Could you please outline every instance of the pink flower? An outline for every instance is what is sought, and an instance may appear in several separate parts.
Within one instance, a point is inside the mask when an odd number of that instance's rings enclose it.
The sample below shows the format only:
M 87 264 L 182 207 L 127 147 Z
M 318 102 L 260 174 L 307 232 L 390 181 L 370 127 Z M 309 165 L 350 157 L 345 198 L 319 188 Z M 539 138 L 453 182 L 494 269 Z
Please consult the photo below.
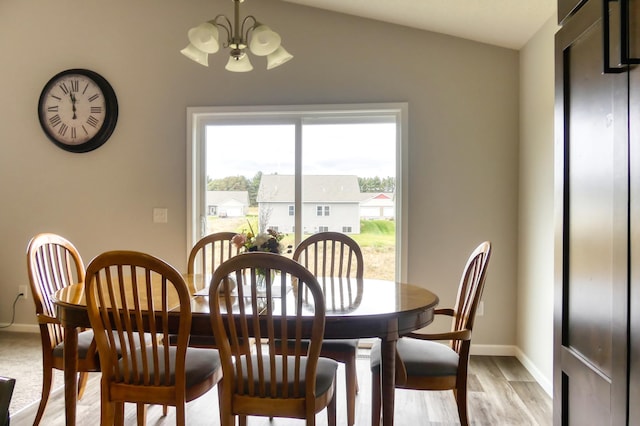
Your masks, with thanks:
M 246 242 L 246 236 L 243 234 L 237 234 L 232 238 L 232 242 L 238 249 L 243 248 Z

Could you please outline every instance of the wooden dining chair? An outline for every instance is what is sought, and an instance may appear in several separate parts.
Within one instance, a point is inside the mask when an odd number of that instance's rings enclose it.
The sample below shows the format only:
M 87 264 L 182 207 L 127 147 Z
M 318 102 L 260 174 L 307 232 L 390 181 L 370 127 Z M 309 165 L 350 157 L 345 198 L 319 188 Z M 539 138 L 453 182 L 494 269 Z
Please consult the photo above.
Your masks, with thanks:
M 216 269 L 210 288 L 209 300 L 213 333 L 218 343 L 224 376 L 219 394 L 222 426 L 235 425 L 235 416 L 239 416 L 241 425 L 245 425 L 248 415 L 306 419 L 306 425 L 315 425 L 315 414 L 326 407 L 329 425 L 336 426 L 335 382 L 338 362 L 320 356 L 325 320 L 325 311 L 322 291 L 315 277 L 299 263 L 278 254 L 262 252 L 248 252 L 231 258 Z M 262 297 L 257 288 L 257 276 L 260 272 L 266 276 L 266 294 Z M 291 346 L 284 345 L 282 353 L 276 353 L 275 342 L 279 339 L 289 339 L 294 342 Z M 235 290 L 231 288 L 228 277 L 234 278 L 237 285 Z M 255 343 L 253 353 L 247 350 L 250 339 Z M 310 345 L 302 345 L 303 338 L 311 339 Z
M 224 231 L 210 234 L 200 239 L 191 249 L 188 257 L 187 268 L 188 274 L 199 274 L 206 278 L 202 280 L 193 280 L 194 284 L 198 281 L 204 285 L 209 284 L 211 278 L 216 268 L 225 261 L 238 254 L 241 250 L 232 243 L 232 239 L 237 233 Z M 191 336 L 189 343 L 190 346 L 196 347 L 215 348 L 215 341 L 213 336 Z M 174 336 L 170 336 L 172 343 L 175 338 Z M 194 291 L 203 290 L 195 287 Z
M 472 333 L 477 306 L 481 298 L 485 282 L 487 268 L 491 253 L 491 242 L 482 242 L 471 254 L 465 266 L 459 285 L 457 299 L 453 308 L 437 308 L 434 315 L 444 315 L 452 318 L 452 327 L 450 332 L 431 334 L 413 333 L 399 339 L 397 343 L 396 380 L 396 388 L 422 390 L 452 390 L 457 404 L 459 419 L 462 426 L 469 425 L 467 410 L 467 374 Z M 370 360 L 372 376 L 372 426 L 378 426 L 380 422 L 381 398 L 380 363 L 381 355 L 379 342 L 372 346 Z M 439 341 L 450 341 L 448 346 Z
M 138 426 L 146 423 L 146 404 L 162 404 L 176 407 L 176 425 L 186 425 L 186 403 L 208 392 L 223 376 L 217 350 L 188 347 L 191 324 L 191 297 L 188 287 L 180 273 L 162 260 L 145 253 L 129 251 L 111 251 L 99 255 L 88 264 L 86 272 L 85 289 L 89 319 L 94 331 L 102 369 L 101 384 L 101 425 L 124 424 L 124 402 L 132 402 L 137 404 Z M 167 341 L 170 327 L 177 323 L 177 346 L 160 344 Z M 146 345 L 134 340 L 143 338 L 133 332 L 146 329 L 155 337 Z M 119 355 L 114 344 L 118 340 L 126 342 Z
M 330 299 L 342 303 L 342 308 L 348 310 L 348 303 L 353 303 L 357 298 L 358 293 L 350 290 L 357 289 L 358 279 L 361 296 L 364 263 L 361 249 L 357 243 L 348 235 L 336 232 L 320 232 L 310 236 L 301 242 L 294 251 L 293 258 L 307 268 L 317 277 L 325 293 L 340 296 Z M 359 339 L 328 339 L 323 341 L 321 356 L 330 358 L 345 364 L 345 373 L 347 397 L 347 425 L 352 426 L 355 421 L 355 400 L 358 389 L 356 362 Z M 351 278 L 356 285 L 345 287 L 345 281 L 335 280 L 330 278 Z
M 211 277 L 216 268 L 225 261 L 238 254 L 241 250 L 232 243 L 232 238 L 238 233 L 225 231 L 213 233 L 203 237 L 198 241 L 194 245 L 190 251 L 187 264 L 187 272 L 190 274 L 200 274 Z
M 38 425 L 42 419 L 48 400 L 53 380 L 53 369 L 64 370 L 63 354 L 64 348 L 64 330 L 57 317 L 52 297 L 55 292 L 71 284 L 82 282 L 84 278 L 84 264 L 78 251 L 72 243 L 63 237 L 52 233 L 42 233 L 33 237 L 30 241 L 27 248 L 27 266 L 31 292 L 35 306 L 37 322 L 39 326 L 42 348 L 43 381 L 40 401 L 33 425 Z M 82 397 L 86 384 L 88 372 L 96 372 L 100 370 L 94 335 L 92 329 L 79 332 L 78 341 L 78 398 Z

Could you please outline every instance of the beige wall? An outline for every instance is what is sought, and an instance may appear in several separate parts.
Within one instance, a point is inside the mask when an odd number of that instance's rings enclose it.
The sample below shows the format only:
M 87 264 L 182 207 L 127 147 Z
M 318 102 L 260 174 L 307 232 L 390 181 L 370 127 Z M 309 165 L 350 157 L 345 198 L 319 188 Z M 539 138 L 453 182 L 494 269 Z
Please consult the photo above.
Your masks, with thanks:
M 534 371 L 539 382 L 551 393 L 553 364 L 553 255 L 554 237 L 553 160 L 554 120 L 553 116 L 554 100 L 554 35 L 558 28 L 556 16 L 552 16 L 520 52 L 520 144 L 519 221 L 517 314 L 517 345 L 521 353 L 521 361 Z
M 262 105 L 332 103 L 407 102 L 409 106 L 409 206 L 408 279 L 436 291 L 444 305 L 452 305 L 463 263 L 476 244 L 488 238 L 495 246 L 485 296 L 485 315 L 478 319 L 474 340 L 478 345 L 515 346 L 516 329 L 519 102 L 519 55 L 516 51 L 271 0 L 250 0 L 243 4 L 244 13 L 252 13 L 282 34 L 286 46 L 296 59 L 268 73 L 259 57 L 254 60 L 255 71 L 244 75 L 224 72 L 225 56 L 222 52 L 210 57 L 210 68 L 201 67 L 180 55 L 189 28 L 220 13 L 232 13 L 229 0 L 191 0 L 187 2 L 152 0 L 87 2 L 80 0 L 1 0 L 0 5 L 0 94 L 0 143 L 0 192 L 1 208 L 0 287 L 5 295 L 0 302 L 0 323 L 10 322 L 12 301 L 19 285 L 27 282 L 24 252 L 30 236 L 42 231 L 60 232 L 76 243 L 86 261 L 104 250 L 125 248 L 151 252 L 183 270 L 186 262 L 185 127 L 187 106 Z M 120 105 L 120 118 L 112 138 L 100 149 L 86 154 L 70 154 L 50 144 L 39 127 L 36 110 L 38 96 L 46 81 L 58 71 L 76 67 L 88 68 L 103 74 L 114 86 Z M 32 301 L 17 302 L 16 324 L 34 324 Z M 169 224 L 152 224 L 152 207 L 168 207 Z

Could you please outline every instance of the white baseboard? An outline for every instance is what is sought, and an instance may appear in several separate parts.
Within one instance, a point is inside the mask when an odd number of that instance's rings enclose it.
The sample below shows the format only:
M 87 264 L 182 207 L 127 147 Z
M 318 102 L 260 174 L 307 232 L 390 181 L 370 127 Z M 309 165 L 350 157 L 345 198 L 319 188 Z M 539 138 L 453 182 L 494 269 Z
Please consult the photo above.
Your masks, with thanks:
M 516 356 L 517 350 L 516 346 L 506 345 L 475 345 L 472 343 L 470 351 L 471 355 L 492 356 Z
M 549 378 L 544 376 L 533 362 L 518 348 L 517 349 L 516 357 L 529 372 L 548 395 L 553 399 L 553 385 Z
M 39 326 L 35 324 L 13 324 L 8 327 L 9 323 L 0 323 L 0 327 L 6 327 L 8 328 L 0 328 L 0 331 L 21 332 L 26 333 L 39 333 Z
M 471 344 L 471 355 L 496 356 L 512 356 L 516 357 L 533 377 L 536 381 L 550 397 L 553 397 L 553 386 L 549 379 L 543 375 L 533 362 L 516 346 L 502 345 L 477 345 Z

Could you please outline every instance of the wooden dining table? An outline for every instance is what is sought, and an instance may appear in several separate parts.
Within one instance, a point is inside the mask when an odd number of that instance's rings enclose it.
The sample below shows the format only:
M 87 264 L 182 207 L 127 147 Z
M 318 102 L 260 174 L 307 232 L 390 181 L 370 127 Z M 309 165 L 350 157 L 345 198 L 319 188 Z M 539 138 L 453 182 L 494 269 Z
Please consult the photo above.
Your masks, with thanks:
M 422 287 L 406 283 L 375 279 L 349 280 L 334 278 L 320 278 L 319 282 L 324 289 L 326 310 L 324 338 L 330 339 L 379 338 L 381 342 L 382 423 L 386 426 L 393 425 L 396 369 L 396 341 L 402 336 L 430 324 L 433 320 L 435 308 L 439 301 L 437 295 Z M 77 348 L 79 328 L 91 328 L 85 303 L 84 284 L 79 283 L 68 286 L 54 294 L 57 316 L 65 330 L 64 361 L 65 411 L 67 425 L 76 425 L 77 379 Z M 191 336 L 212 336 L 207 287 L 207 278 L 197 275 L 183 275 L 193 295 L 191 301 L 192 317 Z M 176 307 L 175 316 L 170 316 L 170 332 L 177 331 L 179 314 Z

